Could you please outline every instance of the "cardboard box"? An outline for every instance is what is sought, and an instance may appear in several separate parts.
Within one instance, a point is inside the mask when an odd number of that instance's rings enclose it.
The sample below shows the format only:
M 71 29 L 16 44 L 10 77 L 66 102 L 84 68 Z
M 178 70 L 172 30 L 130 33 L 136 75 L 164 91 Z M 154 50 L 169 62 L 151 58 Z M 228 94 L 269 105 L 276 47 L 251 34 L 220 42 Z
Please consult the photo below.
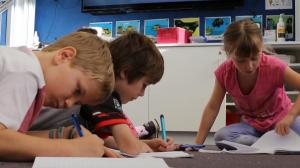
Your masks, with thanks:
M 191 33 L 182 28 L 178 27 L 173 27 L 175 28 L 162 28 L 158 29 L 157 38 L 157 43 L 189 43 L 189 38 L 191 35 Z

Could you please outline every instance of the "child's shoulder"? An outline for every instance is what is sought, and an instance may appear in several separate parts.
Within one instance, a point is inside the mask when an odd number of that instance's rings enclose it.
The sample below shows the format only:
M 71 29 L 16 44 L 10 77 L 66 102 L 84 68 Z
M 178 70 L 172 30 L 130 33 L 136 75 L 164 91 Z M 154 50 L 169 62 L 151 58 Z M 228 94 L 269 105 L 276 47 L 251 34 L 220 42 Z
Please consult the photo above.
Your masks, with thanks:
M 263 65 L 272 66 L 276 67 L 277 66 L 285 66 L 288 64 L 285 62 L 276 55 L 270 55 L 262 53 L 264 54 L 262 54 L 261 63 Z
M 230 59 L 228 59 L 225 61 L 221 64 L 220 64 L 216 70 L 217 73 L 222 73 L 220 72 L 226 73 L 226 72 L 234 70 L 234 65 L 232 60 Z

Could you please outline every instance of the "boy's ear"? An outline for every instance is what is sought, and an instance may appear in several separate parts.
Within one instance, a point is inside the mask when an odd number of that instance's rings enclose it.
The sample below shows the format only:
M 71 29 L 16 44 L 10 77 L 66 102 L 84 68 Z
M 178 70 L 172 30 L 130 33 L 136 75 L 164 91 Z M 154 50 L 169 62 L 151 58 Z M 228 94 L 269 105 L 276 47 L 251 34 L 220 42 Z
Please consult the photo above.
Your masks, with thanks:
M 126 71 L 125 70 L 121 70 L 120 73 L 120 78 L 122 79 L 126 79 L 127 78 Z
M 74 47 L 69 46 L 67 47 L 66 47 L 59 49 L 54 57 L 53 61 L 54 61 L 55 64 L 59 64 L 71 61 L 76 55 L 77 51 Z

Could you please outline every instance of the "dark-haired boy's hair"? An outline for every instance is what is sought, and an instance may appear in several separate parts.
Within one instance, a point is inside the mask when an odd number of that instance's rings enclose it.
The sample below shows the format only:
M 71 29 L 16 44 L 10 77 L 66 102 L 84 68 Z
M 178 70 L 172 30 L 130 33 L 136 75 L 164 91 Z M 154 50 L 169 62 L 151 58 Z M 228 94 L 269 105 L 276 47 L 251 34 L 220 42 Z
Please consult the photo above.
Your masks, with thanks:
M 129 83 L 131 83 L 143 77 L 146 77 L 148 83 L 153 84 L 157 83 L 162 77 L 164 70 L 164 61 L 162 56 L 158 49 L 155 45 L 151 39 L 139 33 L 133 32 L 128 33 L 128 34 L 121 36 L 114 40 L 109 44 L 114 66 L 115 77 L 119 79 L 121 71 L 124 71 L 126 76 Z

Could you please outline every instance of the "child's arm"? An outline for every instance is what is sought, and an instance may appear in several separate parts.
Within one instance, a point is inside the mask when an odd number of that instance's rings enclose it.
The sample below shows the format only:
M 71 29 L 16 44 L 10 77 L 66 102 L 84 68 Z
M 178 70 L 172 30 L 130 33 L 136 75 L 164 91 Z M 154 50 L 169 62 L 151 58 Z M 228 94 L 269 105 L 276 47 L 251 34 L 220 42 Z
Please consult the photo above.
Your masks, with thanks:
M 223 99 L 225 95 L 225 92 L 217 80 L 215 80 L 215 84 L 212 95 L 211 96 L 203 112 L 203 113 L 200 125 L 195 141 L 196 144 L 203 144 L 211 127 L 213 124 L 219 112 L 220 107 L 222 103 Z
M 289 133 L 289 126 L 293 123 L 296 118 L 300 113 L 300 97 L 298 94 L 298 96 L 292 107 L 288 113 L 281 121 L 276 124 L 275 129 L 276 132 L 281 135 L 285 135 Z M 300 91 L 300 75 L 289 67 L 287 67 L 284 72 L 284 79 L 287 84 L 292 87 Z
M 151 148 L 146 144 L 139 140 L 138 138 L 134 137 L 128 125 L 124 124 L 119 124 L 111 126 L 112 132 L 112 134 L 118 147 L 121 151 L 132 155 L 136 155 L 142 152 L 152 152 Z
M 103 145 L 103 141 L 95 135 L 89 135 L 79 138 L 69 140 L 65 139 L 51 139 L 36 137 L 20 133 L 14 130 L 6 129 L 5 126 L 0 123 L 0 160 L 15 161 L 29 161 L 33 160 L 37 156 L 88 156 L 99 157 L 103 155 L 104 151 Z
M 104 145 L 107 147 L 114 149 L 118 149 L 118 146 L 115 141 L 113 136 L 108 136 L 108 137 L 104 139 Z

